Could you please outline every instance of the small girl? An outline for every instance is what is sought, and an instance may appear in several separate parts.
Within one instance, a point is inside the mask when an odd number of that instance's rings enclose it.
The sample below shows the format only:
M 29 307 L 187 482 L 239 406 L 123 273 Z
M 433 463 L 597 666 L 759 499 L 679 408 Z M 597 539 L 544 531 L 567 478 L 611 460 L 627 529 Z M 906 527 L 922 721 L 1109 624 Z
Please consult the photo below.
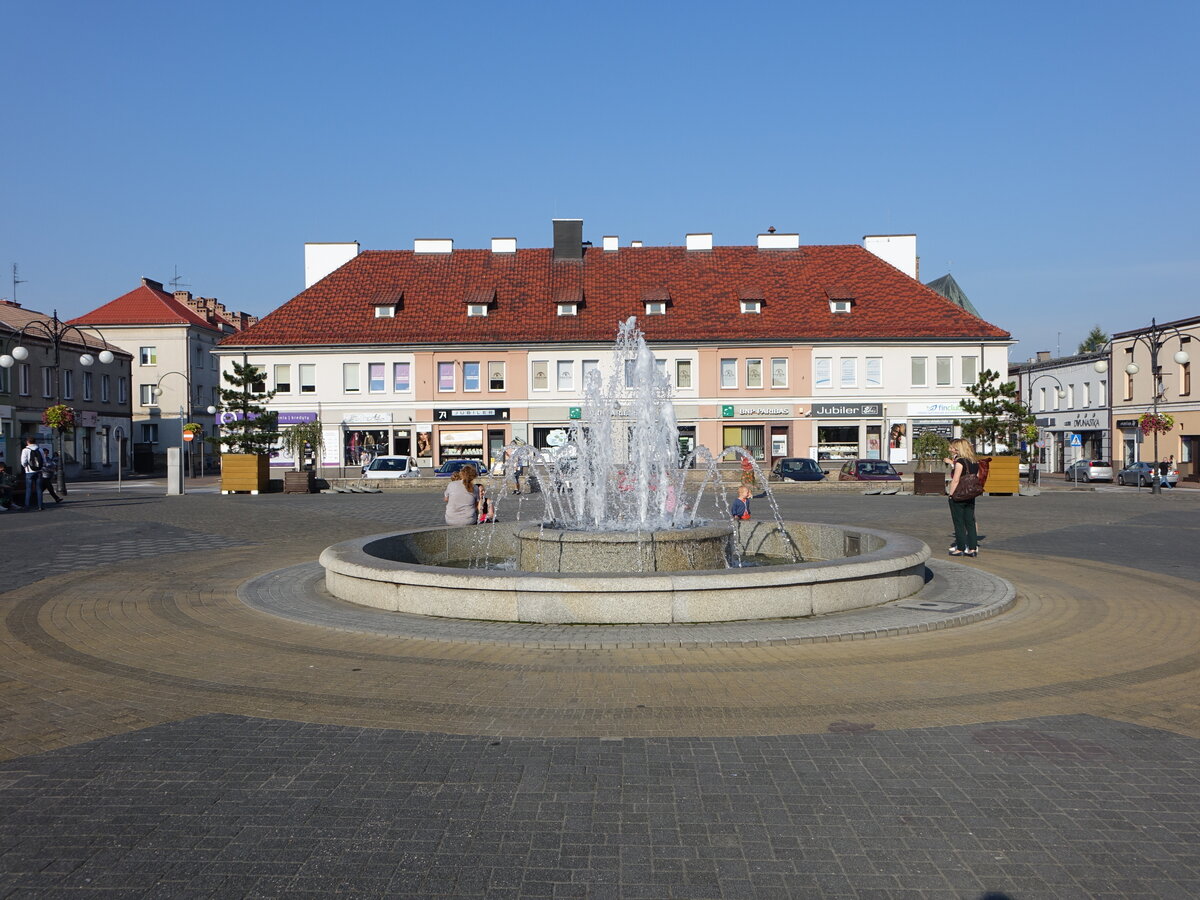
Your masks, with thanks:
M 730 513 L 732 518 L 736 520 L 740 519 L 748 521 L 751 517 L 750 505 L 751 495 L 751 491 L 749 486 L 742 484 L 738 489 L 738 498 L 730 505 Z

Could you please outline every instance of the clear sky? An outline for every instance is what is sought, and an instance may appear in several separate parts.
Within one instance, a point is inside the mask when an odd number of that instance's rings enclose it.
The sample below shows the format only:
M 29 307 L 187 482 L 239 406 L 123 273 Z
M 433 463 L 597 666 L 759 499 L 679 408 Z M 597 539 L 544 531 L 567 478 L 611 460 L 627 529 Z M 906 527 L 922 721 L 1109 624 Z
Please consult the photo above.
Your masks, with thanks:
M 182 283 L 235 309 L 265 315 L 303 289 L 303 242 L 359 240 L 364 249 L 410 249 L 415 237 L 453 237 L 456 247 L 485 247 L 492 236 L 516 236 L 521 246 L 550 246 L 552 217 L 583 217 L 585 240 L 612 234 L 653 244 L 680 244 L 688 231 L 712 231 L 717 244 L 750 244 L 769 226 L 800 233 L 802 243 L 858 243 L 866 233 L 917 233 L 923 282 L 951 272 L 985 317 L 1018 337 L 1014 362 L 1043 349 L 1069 353 L 1096 323 L 1110 333 L 1200 313 L 1197 75 L 1200 4 L 1193 2 L 826 3 L 604 2 L 600 3 L 208 2 L 1 2 L 0 297 L 12 297 L 11 264 L 19 265 L 18 303 L 77 316 L 137 286 L 141 276 Z

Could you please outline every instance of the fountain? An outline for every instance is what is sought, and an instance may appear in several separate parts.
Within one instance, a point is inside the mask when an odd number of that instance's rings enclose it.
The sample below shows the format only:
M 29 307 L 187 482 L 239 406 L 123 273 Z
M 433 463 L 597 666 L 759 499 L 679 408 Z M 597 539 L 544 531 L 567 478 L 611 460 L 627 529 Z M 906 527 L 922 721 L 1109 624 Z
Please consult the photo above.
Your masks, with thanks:
M 913 538 L 869 529 L 784 521 L 768 490 L 771 520 L 732 521 L 717 461 L 704 447 L 681 458 L 670 386 L 632 317 L 620 325 L 608 382 L 592 371 L 585 382 L 582 417 L 551 453 L 518 443 L 508 447 L 505 480 L 521 465 L 540 486 L 546 510 L 541 522 L 520 521 L 520 508 L 510 523 L 505 500 L 497 503 L 498 522 L 486 525 L 415 530 L 335 544 L 321 554 L 328 591 L 343 600 L 392 610 L 447 617 L 549 623 L 600 623 L 697 622 L 805 616 L 880 604 L 914 594 L 923 587 L 928 547 Z M 763 486 L 767 480 L 745 448 L 726 448 L 745 461 Z

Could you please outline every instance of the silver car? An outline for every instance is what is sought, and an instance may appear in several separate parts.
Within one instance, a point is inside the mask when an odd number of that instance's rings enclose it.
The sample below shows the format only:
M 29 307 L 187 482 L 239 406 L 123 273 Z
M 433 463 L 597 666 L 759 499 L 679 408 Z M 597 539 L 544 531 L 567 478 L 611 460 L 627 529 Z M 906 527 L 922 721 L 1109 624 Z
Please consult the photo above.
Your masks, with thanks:
M 1175 486 L 1178 481 L 1178 472 L 1173 466 L 1165 476 L 1161 475 L 1160 467 L 1150 462 L 1133 462 L 1117 473 L 1117 484 L 1126 485 L 1148 486 L 1154 484 L 1154 472 L 1159 472 L 1160 483 Z
M 1065 470 L 1065 479 L 1072 482 L 1113 481 L 1114 474 L 1111 462 L 1104 460 L 1078 460 Z

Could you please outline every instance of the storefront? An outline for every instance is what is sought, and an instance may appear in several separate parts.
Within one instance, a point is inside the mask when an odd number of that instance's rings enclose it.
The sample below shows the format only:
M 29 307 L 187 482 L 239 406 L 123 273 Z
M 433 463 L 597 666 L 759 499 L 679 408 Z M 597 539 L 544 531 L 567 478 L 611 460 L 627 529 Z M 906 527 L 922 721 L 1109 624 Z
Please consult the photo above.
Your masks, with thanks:
M 379 456 L 390 455 L 414 456 L 415 426 L 409 423 L 392 424 L 392 413 L 383 412 L 367 413 L 346 413 L 341 426 L 340 443 L 342 465 L 348 468 L 361 467 Z M 330 464 L 330 455 L 327 447 L 325 463 Z M 285 414 L 281 414 L 281 425 L 283 420 Z
M 1048 445 L 1049 459 L 1040 464 L 1052 471 L 1062 471 L 1073 462 L 1082 459 L 1111 460 L 1112 449 L 1106 441 L 1107 433 L 1102 427 L 1102 420 L 1097 412 L 1080 412 L 1037 419 L 1039 425 L 1043 422 L 1047 423 L 1043 428 L 1043 439 Z M 1137 442 L 1128 443 L 1123 435 L 1121 452 L 1137 454 Z M 1125 459 L 1133 461 L 1140 457 L 1128 454 Z
M 813 405 L 812 416 L 816 423 L 817 443 L 815 448 L 816 458 L 823 461 L 834 461 L 858 458 L 880 458 L 883 451 L 883 406 L 876 403 L 820 403 Z
M 742 447 L 749 451 L 755 460 L 763 461 L 768 469 L 775 459 L 787 456 L 793 442 L 791 422 L 793 415 L 793 406 L 756 406 L 733 404 L 721 405 L 721 450 L 723 456 L 728 448 Z
M 475 408 L 438 408 L 434 410 L 435 432 L 432 437 L 436 443 L 438 463 L 456 459 L 482 460 L 489 467 L 503 456 L 503 449 L 511 439 L 508 423 L 510 418 L 510 409 L 495 407 Z

